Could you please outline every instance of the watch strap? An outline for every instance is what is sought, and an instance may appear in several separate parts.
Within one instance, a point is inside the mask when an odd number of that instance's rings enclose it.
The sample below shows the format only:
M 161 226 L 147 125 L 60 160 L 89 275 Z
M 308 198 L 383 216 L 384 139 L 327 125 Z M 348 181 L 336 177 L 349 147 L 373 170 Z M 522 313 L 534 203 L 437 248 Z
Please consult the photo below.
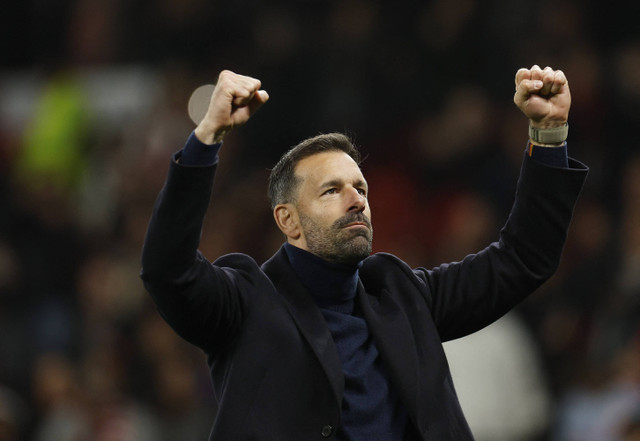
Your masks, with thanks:
M 532 141 L 543 144 L 552 144 L 561 143 L 567 140 L 568 132 L 568 123 L 566 123 L 562 126 L 553 128 L 536 128 L 529 125 L 529 137 Z

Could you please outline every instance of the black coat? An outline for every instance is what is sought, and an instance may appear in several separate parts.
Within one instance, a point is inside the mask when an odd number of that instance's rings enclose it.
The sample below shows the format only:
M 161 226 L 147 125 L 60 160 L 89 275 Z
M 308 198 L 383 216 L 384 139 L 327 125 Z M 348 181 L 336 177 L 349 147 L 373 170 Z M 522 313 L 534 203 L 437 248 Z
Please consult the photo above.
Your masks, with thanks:
M 174 161 L 153 213 L 143 251 L 142 278 L 164 318 L 184 338 L 207 353 L 218 410 L 210 439 L 217 441 L 305 441 L 331 439 L 339 428 L 344 379 L 338 354 L 320 310 L 295 275 L 283 248 L 261 266 L 245 254 L 228 254 L 210 264 L 197 250 L 203 219 L 208 206 L 215 167 L 182 167 Z M 441 342 L 471 334 L 498 319 L 550 277 L 557 268 L 575 203 L 588 170 L 583 165 L 570 159 L 571 170 L 547 167 L 525 157 L 513 210 L 497 241 L 485 249 L 460 261 L 431 269 L 412 269 L 394 255 L 380 253 L 368 257 L 361 266 L 357 300 L 386 369 L 410 416 L 412 436 L 419 440 L 456 441 L 473 439 L 458 402 Z

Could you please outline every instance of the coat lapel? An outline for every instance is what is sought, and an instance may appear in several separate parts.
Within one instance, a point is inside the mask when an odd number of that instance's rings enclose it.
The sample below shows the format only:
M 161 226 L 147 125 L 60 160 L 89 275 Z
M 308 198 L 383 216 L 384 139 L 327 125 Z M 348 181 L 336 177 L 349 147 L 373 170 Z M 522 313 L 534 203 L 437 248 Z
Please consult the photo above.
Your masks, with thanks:
M 420 414 L 418 396 L 420 388 L 418 370 L 418 360 L 413 332 L 408 319 L 404 312 L 394 300 L 390 292 L 384 289 L 374 296 L 366 293 L 364 287 L 360 281 L 357 294 L 358 304 L 367 323 L 385 367 L 390 377 L 392 384 L 398 391 L 414 424 L 423 432 L 426 428 L 426 422 L 420 422 L 418 418 Z
M 341 406 L 344 388 L 344 378 L 341 362 L 330 332 L 325 320 L 310 294 L 298 279 L 289 262 L 285 251 L 282 247 L 273 257 L 263 264 L 262 268 L 273 284 L 276 291 L 284 297 L 286 305 L 298 328 L 311 347 L 323 367 L 328 378 L 339 406 Z

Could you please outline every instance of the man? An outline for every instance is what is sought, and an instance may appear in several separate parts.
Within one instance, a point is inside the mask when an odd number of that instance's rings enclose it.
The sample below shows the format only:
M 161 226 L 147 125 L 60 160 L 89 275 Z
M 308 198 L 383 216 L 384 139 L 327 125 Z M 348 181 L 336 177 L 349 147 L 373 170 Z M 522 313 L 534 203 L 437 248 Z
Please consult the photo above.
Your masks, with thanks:
M 226 71 L 220 74 L 206 114 L 182 150 L 174 156 L 166 182 L 154 209 L 143 251 L 141 276 L 165 320 L 184 338 L 207 353 L 218 408 L 210 440 L 299 441 L 333 439 L 342 441 L 473 440 L 458 402 L 441 343 L 471 333 L 495 321 L 543 283 L 556 270 L 574 205 L 588 171 L 582 164 L 567 158 L 565 141 L 570 100 L 569 86 L 563 72 L 535 66 L 517 71 L 514 101 L 530 120 L 530 143 L 525 156 L 514 207 L 498 241 L 459 262 L 430 269 L 411 269 L 397 257 L 383 253 L 371 255 L 372 232 L 367 183 L 358 166 L 358 153 L 346 137 L 335 133 L 306 140 L 285 154 L 271 172 L 269 188 L 275 222 L 287 239 L 281 250 L 261 266 L 244 254 L 229 254 L 210 264 L 197 250 L 203 218 L 207 209 L 221 141 L 230 130 L 246 122 L 269 97 L 258 80 Z

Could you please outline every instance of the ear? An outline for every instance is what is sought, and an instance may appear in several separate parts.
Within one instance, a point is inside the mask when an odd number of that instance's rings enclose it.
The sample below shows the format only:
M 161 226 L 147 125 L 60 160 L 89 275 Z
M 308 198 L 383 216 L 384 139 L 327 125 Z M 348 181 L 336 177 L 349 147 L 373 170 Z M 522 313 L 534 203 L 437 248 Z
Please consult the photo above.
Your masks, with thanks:
M 273 213 L 275 221 L 278 227 L 282 232 L 287 237 L 289 241 L 293 240 L 294 241 L 300 238 L 302 232 L 300 226 L 296 208 L 292 204 L 289 203 L 285 204 L 280 204 L 275 207 Z

